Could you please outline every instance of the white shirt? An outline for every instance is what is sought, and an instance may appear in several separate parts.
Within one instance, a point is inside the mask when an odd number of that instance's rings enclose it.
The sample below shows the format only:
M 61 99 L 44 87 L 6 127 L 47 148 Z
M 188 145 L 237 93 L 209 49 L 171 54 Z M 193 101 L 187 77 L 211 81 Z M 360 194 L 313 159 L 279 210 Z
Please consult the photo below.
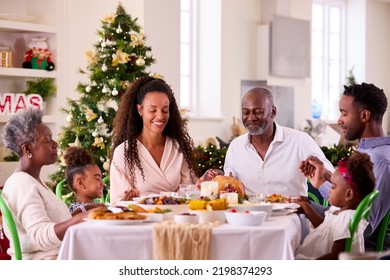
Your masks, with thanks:
M 268 149 L 263 160 L 250 142 L 249 134 L 247 133 L 236 138 L 230 144 L 226 156 L 224 167 L 224 172 L 226 176 L 230 173 L 244 184 L 246 193 L 250 194 L 263 193 L 267 195 L 275 194 L 281 194 L 287 196 L 307 196 L 307 180 L 302 174 L 299 169 L 299 165 L 302 160 L 306 160 L 311 155 L 317 156 L 324 164 L 326 169 L 330 171 L 334 171 L 334 167 L 326 158 L 324 154 L 318 145 L 307 133 L 281 126 L 275 123 L 276 127 L 275 136 Z
M 328 253 L 330 253 L 334 242 L 338 240 L 350 238 L 349 224 L 356 210 L 347 210 L 341 211 L 337 216 L 333 213 L 340 209 L 337 207 L 331 206 L 325 214 L 325 218 L 323 223 L 309 233 L 304 240 L 295 253 L 295 259 L 315 259 Z M 364 253 L 364 242 L 363 233 L 368 224 L 366 220 L 362 219 L 359 224 L 352 243 L 351 252 Z

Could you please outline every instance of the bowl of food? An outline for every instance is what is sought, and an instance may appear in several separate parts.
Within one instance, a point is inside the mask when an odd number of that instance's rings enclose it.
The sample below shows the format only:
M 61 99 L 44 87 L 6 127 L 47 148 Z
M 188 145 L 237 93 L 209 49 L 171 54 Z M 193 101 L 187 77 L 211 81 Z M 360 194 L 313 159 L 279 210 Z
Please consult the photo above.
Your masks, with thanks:
M 219 221 L 220 222 L 226 222 L 226 218 L 224 212 L 227 210 L 189 210 L 189 213 L 198 215 L 199 217 L 199 223 L 206 223 Z
M 246 203 L 242 204 L 236 204 L 231 206 L 230 209 L 235 209 L 238 211 L 236 212 L 255 211 L 263 211 L 267 213 L 267 218 L 271 216 L 273 209 L 273 204 L 269 203 L 263 203 L 255 204 L 249 203 Z
M 232 210 L 224 212 L 227 222 L 232 225 L 239 226 L 260 226 L 264 223 L 267 218 L 267 212 L 263 211 L 250 211 L 238 212 L 233 210 L 235 209 L 232 209 Z
M 178 214 L 183 213 L 188 211 L 188 204 L 184 204 L 168 205 L 162 205 L 144 204 L 137 204 L 146 210 L 148 213 L 150 209 L 155 209 L 156 207 L 162 210 L 168 212 L 166 211 L 171 210 L 174 214 Z
M 180 214 L 176 214 L 174 217 L 174 222 L 177 224 L 195 224 L 199 223 L 199 216 L 195 214 L 189 213 L 182 213 Z

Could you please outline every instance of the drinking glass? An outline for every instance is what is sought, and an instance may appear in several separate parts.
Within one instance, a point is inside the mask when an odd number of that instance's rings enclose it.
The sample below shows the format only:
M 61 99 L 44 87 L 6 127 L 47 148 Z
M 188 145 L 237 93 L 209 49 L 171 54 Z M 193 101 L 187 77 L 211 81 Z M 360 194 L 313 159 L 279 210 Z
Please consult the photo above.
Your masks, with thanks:
M 196 185 L 190 184 L 180 184 L 179 187 L 179 191 L 178 193 L 180 197 L 185 198 L 187 196 L 187 192 L 191 192 L 192 191 L 197 190 L 195 186 Z
M 250 194 L 248 197 L 248 201 L 249 203 L 258 204 L 262 202 L 266 201 L 266 195 L 264 193 L 261 193 L 257 194 Z

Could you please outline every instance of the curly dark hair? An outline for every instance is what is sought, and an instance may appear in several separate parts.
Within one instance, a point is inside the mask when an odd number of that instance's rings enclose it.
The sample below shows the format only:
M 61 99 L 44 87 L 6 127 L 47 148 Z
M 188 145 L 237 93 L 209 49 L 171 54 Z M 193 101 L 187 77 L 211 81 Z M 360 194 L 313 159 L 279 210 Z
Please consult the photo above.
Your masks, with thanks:
M 193 154 L 194 147 L 193 142 L 187 131 L 186 125 L 180 114 L 174 95 L 171 88 L 164 80 L 148 76 L 143 76 L 135 81 L 132 85 L 121 98 L 120 105 L 113 124 L 113 132 L 111 152 L 110 158 L 112 159 L 113 153 L 116 147 L 122 143 L 128 141 L 125 145 L 125 163 L 129 171 L 133 187 L 135 182 L 135 168 L 137 167 L 141 172 L 143 178 L 145 181 L 144 173 L 137 149 L 137 138 L 143 130 L 143 121 L 137 110 L 137 105 L 141 105 L 146 95 L 150 92 L 161 92 L 167 94 L 169 101 L 169 119 L 163 131 L 163 134 L 173 139 L 178 145 L 179 150 L 183 155 L 189 166 L 191 179 L 194 180 L 197 175 L 196 163 Z
M 41 110 L 31 107 L 19 112 L 11 117 L 10 118 L 4 127 L 2 134 L 2 138 L 6 148 L 7 148 L 16 153 L 19 157 L 23 157 L 22 145 L 29 143 L 34 144 L 38 136 L 36 129 L 38 125 L 42 123 L 43 112 Z
M 387 99 L 383 89 L 380 89 L 374 85 L 366 83 L 358 84 L 348 86 L 344 86 L 344 91 L 343 95 L 354 97 L 353 98 L 354 101 L 361 110 L 366 110 L 370 111 L 373 120 L 377 122 L 381 122 L 384 114 L 387 108 Z
M 375 186 L 375 177 L 373 171 L 373 164 L 368 154 L 357 151 L 354 151 L 349 157 L 347 163 L 347 168 L 355 183 L 356 183 L 363 198 L 374 190 Z
M 80 174 L 84 175 L 86 167 L 90 165 L 95 163 L 92 156 L 82 147 L 69 147 L 66 151 L 64 158 L 66 164 L 65 175 L 65 179 L 72 191 L 76 191 L 73 186 L 74 177 L 76 174 Z

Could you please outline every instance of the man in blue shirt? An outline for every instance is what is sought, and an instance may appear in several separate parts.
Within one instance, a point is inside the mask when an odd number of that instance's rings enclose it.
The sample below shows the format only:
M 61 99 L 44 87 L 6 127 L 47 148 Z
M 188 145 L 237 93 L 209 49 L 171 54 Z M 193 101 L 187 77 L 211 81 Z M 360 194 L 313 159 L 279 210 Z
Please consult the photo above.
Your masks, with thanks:
M 378 88 L 372 84 L 363 83 L 349 86 L 344 86 L 344 92 L 339 103 L 340 116 L 338 122 L 343 132 L 346 139 L 350 141 L 359 140 L 358 151 L 367 153 L 370 157 L 374 165 L 374 171 L 376 182 L 376 187 L 380 192 L 379 197 L 372 203 L 369 219 L 369 225 L 365 232 L 365 248 L 370 251 L 375 250 L 375 246 L 378 233 L 378 226 L 390 208 L 390 137 L 385 137 L 382 125 L 383 116 L 387 108 L 387 99 L 383 90 Z M 300 168 L 302 173 L 310 178 L 311 184 L 318 189 L 323 197 L 328 198 L 328 190 L 331 186 L 329 180 L 330 174 L 318 158 L 310 157 L 306 161 L 301 163 Z M 390 249 L 390 233 L 388 229 L 385 241 L 384 250 Z

